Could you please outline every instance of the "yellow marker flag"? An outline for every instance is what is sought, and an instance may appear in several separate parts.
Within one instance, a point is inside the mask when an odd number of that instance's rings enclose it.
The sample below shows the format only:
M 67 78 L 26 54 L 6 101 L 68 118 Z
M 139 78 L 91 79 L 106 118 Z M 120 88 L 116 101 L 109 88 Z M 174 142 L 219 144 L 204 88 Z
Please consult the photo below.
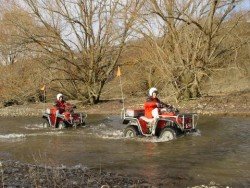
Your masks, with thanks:
M 43 87 L 40 88 L 40 90 L 44 91 L 46 86 L 44 84 Z
M 118 65 L 117 76 L 117 77 L 121 76 L 121 74 L 120 67 Z

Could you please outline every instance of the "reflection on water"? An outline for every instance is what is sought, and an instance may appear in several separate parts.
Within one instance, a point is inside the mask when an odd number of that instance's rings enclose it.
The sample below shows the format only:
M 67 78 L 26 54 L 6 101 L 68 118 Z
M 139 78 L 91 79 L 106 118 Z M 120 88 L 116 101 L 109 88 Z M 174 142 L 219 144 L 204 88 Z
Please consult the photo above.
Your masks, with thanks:
M 156 138 L 142 138 L 130 139 L 122 137 L 124 125 L 121 124 L 118 116 L 114 116 L 106 117 L 98 115 L 88 117 L 87 128 L 82 128 L 61 130 L 45 129 L 42 127 L 40 118 L 4 118 L 0 120 L 0 159 L 12 159 L 32 163 L 52 165 L 62 165 L 73 166 L 80 165 L 108 170 L 145 178 L 147 181 L 164 185 L 169 185 L 169 182 L 177 182 L 181 181 L 183 186 L 190 186 L 204 184 L 208 184 L 212 181 L 225 186 L 242 187 L 247 187 L 250 183 L 250 144 L 249 132 L 250 123 L 249 118 L 219 117 L 201 117 L 199 123 L 199 131 L 194 134 L 183 136 L 173 141 L 163 142 Z

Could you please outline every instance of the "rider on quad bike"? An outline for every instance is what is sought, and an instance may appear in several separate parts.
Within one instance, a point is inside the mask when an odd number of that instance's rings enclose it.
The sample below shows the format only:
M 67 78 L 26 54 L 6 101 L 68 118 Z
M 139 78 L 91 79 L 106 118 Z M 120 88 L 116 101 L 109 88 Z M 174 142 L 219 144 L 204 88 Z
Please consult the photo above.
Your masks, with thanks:
M 59 111 L 59 114 L 63 114 L 66 110 L 66 103 L 64 99 L 63 94 L 59 93 L 60 94 L 57 94 L 56 98 L 55 105 Z M 72 106 L 73 108 L 76 106 Z
M 198 119 L 198 114 L 194 113 L 181 113 L 171 105 L 161 102 L 157 97 L 157 89 L 152 87 L 149 91 L 149 97 L 145 103 L 143 109 L 122 109 L 122 114 L 123 124 L 127 125 L 124 131 L 124 137 L 149 136 L 156 136 L 161 139 L 166 140 L 171 140 L 177 138 L 177 136 L 190 132 L 195 132 Z
M 156 121 L 159 117 L 159 115 L 163 112 L 167 112 L 172 115 L 176 115 L 179 111 L 172 106 L 172 105 L 161 102 L 157 96 L 158 92 L 157 88 L 153 87 L 149 89 L 149 96 L 146 101 L 144 105 L 145 112 L 145 116 L 144 120 L 149 124 L 146 125 L 150 128 L 149 129 L 154 131 L 153 126 L 155 125 Z
M 56 100 L 54 105 L 55 106 L 49 109 L 50 108 L 48 108 L 43 115 L 44 120 L 44 127 L 50 127 L 62 129 L 61 128 L 69 127 L 84 126 L 85 124 L 85 120 L 87 116 L 87 114 L 81 113 L 75 113 L 74 110 L 76 107 L 76 106 L 66 102 L 65 101 L 63 98 L 63 96 L 60 92 L 58 95 L 57 93 Z

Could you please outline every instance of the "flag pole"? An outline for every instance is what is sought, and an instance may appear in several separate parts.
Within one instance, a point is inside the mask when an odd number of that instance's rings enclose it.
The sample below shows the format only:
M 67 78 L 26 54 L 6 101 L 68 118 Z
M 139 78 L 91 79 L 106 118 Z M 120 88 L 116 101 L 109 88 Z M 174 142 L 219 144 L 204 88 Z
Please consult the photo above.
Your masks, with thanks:
M 46 101 L 46 89 L 44 87 L 44 112 L 46 112 L 46 103 L 45 105 Z
M 43 104 L 44 112 L 46 112 L 46 104 L 45 106 L 46 98 L 46 85 L 42 85 L 44 86 L 40 89 L 43 91 Z
M 124 104 L 124 97 L 122 85 L 121 76 L 120 77 L 119 81 L 120 79 L 120 86 L 122 97 L 122 99 L 123 111 L 125 107 Z
M 117 76 L 118 77 L 119 77 L 120 84 L 120 88 L 122 97 L 122 113 L 125 109 L 124 100 L 124 95 L 122 86 L 121 73 L 120 67 L 118 65 Z

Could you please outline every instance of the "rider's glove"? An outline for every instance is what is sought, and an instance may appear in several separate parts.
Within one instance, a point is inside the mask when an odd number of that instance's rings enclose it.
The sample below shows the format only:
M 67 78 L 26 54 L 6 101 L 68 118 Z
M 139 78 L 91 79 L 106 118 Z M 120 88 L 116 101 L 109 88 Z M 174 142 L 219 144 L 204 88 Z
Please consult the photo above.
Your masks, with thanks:
M 160 108 L 164 108 L 165 106 L 165 105 L 161 103 L 157 103 L 157 107 Z
M 179 110 L 172 106 L 171 108 L 171 112 L 175 113 L 179 113 Z

